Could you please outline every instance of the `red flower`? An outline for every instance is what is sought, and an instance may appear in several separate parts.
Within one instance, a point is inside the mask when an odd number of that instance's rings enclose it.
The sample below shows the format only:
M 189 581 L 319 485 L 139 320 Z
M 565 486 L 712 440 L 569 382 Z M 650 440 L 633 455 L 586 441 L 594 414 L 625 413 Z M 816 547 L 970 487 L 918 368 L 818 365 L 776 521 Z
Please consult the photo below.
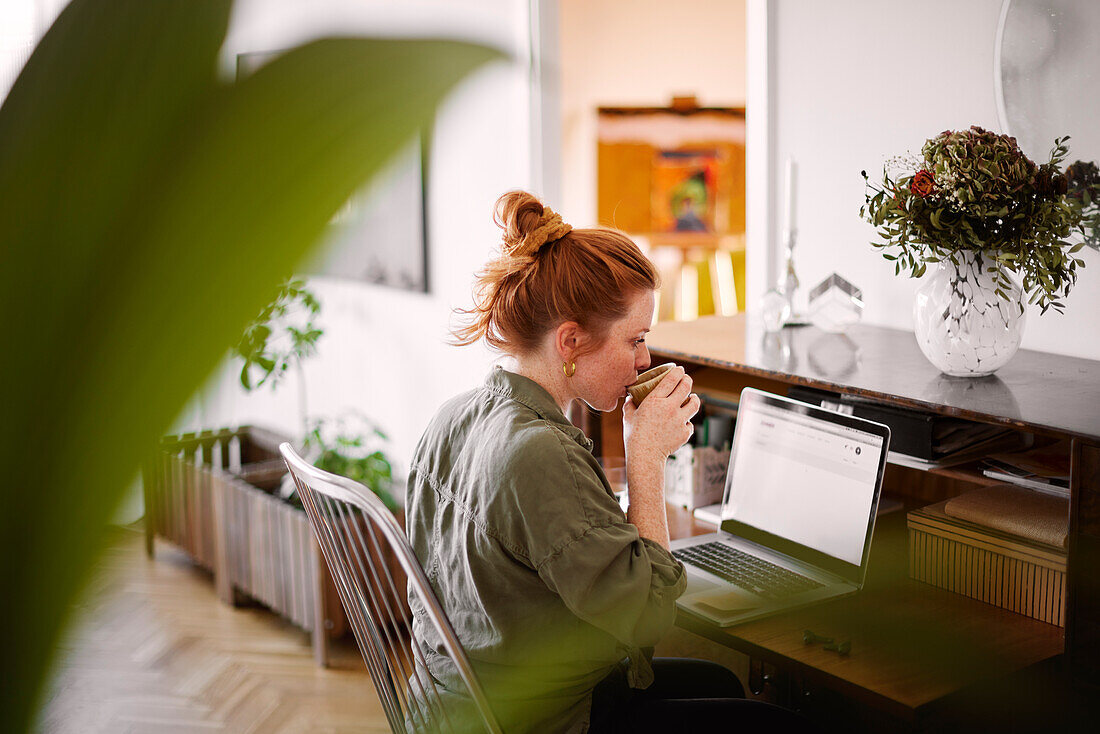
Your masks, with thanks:
M 935 191 L 935 184 L 932 174 L 928 171 L 922 169 L 915 174 L 910 184 L 910 192 L 921 198 L 925 198 Z

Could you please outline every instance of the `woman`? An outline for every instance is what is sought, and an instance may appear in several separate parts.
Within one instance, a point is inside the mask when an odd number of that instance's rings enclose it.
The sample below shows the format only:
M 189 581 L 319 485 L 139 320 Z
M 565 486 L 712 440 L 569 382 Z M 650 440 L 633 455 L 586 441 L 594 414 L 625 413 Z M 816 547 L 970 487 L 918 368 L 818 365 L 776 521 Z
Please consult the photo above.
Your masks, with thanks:
M 651 362 L 644 339 L 653 317 L 658 276 L 652 264 L 624 234 L 604 229 L 574 230 L 529 193 L 511 192 L 497 201 L 496 222 L 504 229 L 502 253 L 478 275 L 474 308 L 464 312 L 469 322 L 455 331 L 456 343 L 466 345 L 482 340 L 513 358 L 508 369 L 494 368 L 483 386 L 448 401 L 431 421 L 411 461 L 407 517 L 410 540 L 454 626 L 506 732 L 583 732 L 655 724 L 672 699 L 742 696 L 740 682 L 724 668 L 701 662 L 657 663 L 658 684 L 654 686 L 654 667 L 643 650 L 654 645 L 673 622 L 676 600 L 687 585 L 682 565 L 671 556 L 663 493 L 664 461 L 692 435 L 690 420 L 700 404 L 682 367 L 671 371 L 639 408 L 628 399 L 626 389 Z M 622 398 L 629 508 L 625 516 L 583 433 L 565 418 L 566 407 L 576 398 L 601 411 L 613 411 Z M 469 710 L 462 685 L 440 642 L 428 627 L 413 623 L 432 675 L 443 684 L 449 712 Z M 677 694 L 676 678 L 687 686 Z

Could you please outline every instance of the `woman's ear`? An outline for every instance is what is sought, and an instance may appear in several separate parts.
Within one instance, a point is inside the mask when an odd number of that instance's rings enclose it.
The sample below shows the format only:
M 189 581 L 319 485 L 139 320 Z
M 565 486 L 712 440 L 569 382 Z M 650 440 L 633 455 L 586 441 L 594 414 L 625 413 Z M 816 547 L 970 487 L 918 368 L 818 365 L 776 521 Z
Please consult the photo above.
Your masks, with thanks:
M 571 360 L 588 337 L 582 327 L 574 321 L 566 321 L 559 325 L 554 333 L 554 347 L 559 357 L 563 360 Z

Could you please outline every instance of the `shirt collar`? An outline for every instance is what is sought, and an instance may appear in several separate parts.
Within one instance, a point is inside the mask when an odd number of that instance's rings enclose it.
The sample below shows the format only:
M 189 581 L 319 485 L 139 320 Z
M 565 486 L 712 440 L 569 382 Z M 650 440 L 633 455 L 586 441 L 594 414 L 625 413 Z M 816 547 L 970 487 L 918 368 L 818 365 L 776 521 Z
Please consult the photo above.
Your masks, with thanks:
M 549 392 L 535 381 L 497 366 L 490 372 L 485 382 L 486 388 L 494 393 L 517 401 L 534 411 L 542 418 L 553 424 L 582 446 L 591 451 L 594 445 L 592 440 L 586 437 L 584 433 L 567 419 Z

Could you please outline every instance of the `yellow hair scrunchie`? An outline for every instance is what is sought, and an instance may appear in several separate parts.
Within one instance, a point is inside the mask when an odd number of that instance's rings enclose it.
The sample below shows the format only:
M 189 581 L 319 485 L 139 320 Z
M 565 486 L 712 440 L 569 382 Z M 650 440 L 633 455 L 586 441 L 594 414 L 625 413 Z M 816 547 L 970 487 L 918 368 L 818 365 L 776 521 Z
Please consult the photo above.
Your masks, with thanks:
M 510 257 L 516 258 L 534 254 L 545 244 L 562 238 L 572 230 L 572 226 L 564 222 L 561 217 L 549 207 L 544 206 L 538 225 L 523 238 L 504 237 L 504 254 Z

